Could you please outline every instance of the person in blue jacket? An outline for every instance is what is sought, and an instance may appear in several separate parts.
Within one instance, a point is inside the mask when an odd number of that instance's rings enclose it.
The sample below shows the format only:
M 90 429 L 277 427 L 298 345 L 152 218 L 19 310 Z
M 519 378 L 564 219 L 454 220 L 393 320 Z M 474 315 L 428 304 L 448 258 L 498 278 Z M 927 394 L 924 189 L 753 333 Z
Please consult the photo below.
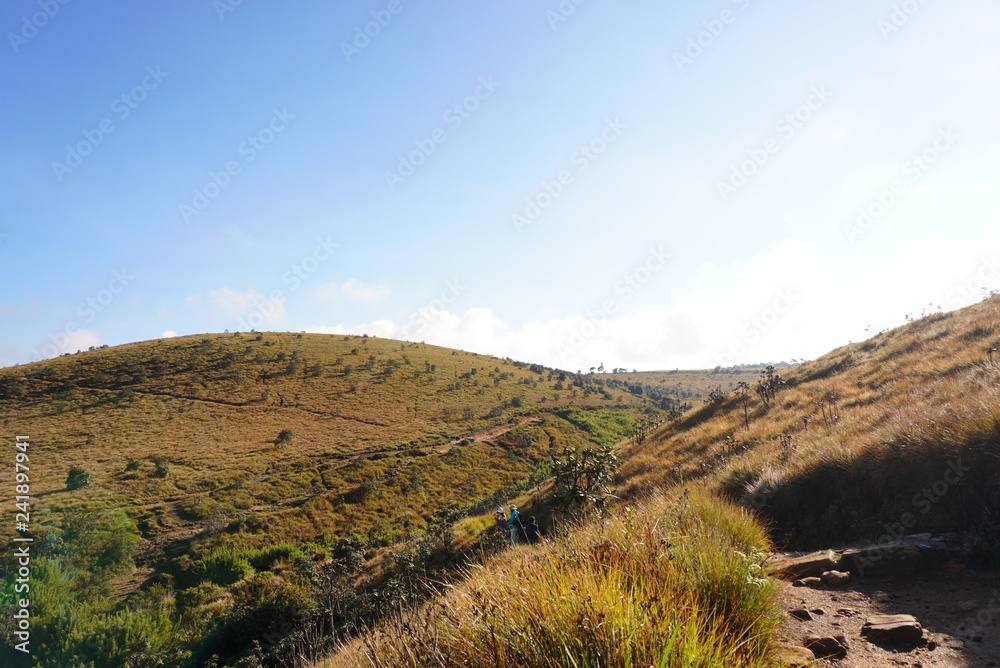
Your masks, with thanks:
M 512 546 L 517 544 L 519 535 L 522 529 L 519 512 L 514 504 L 510 504 L 510 516 L 505 524 L 509 527 L 510 535 L 510 543 Z
M 523 527 L 527 544 L 536 544 L 541 542 L 541 535 L 540 528 L 536 522 L 535 516 L 528 516 L 528 522 Z

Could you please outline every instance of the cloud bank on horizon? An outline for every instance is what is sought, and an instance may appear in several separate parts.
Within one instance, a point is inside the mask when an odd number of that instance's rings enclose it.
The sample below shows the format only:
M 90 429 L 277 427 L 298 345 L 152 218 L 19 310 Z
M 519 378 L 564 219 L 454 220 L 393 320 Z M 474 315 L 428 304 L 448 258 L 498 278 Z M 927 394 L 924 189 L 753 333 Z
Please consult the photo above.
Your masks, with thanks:
M 988 84 L 1000 67 L 1000 7 L 988 0 L 945 3 L 847 0 L 837 10 L 782 1 L 722 0 L 713 6 L 671 6 L 644 0 L 624 6 L 565 0 L 520 6 L 375 0 L 335 6 L 313 0 L 286 7 L 211 1 L 117 8 L 18 0 L 1 7 L 0 83 L 19 104 L 0 108 L 10 141 L 0 156 L 1 365 L 18 364 L 106 344 L 223 330 L 268 330 L 366 334 L 431 343 L 577 370 L 599 365 L 643 369 L 697 368 L 809 358 L 927 312 L 970 305 L 1000 287 L 996 156 L 1000 153 L 1000 88 Z

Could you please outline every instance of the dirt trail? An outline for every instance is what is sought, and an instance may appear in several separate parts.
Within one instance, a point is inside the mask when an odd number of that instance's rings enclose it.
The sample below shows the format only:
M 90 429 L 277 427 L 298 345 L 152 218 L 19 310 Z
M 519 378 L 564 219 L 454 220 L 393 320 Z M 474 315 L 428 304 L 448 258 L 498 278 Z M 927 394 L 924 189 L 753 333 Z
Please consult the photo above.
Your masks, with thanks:
M 207 492 L 180 495 L 167 500 L 143 504 L 143 508 L 148 511 L 162 507 L 156 521 L 159 531 L 153 540 L 141 539 L 136 554 L 137 567 L 130 573 L 119 578 L 114 584 L 118 598 L 122 599 L 143 585 L 155 572 L 149 565 L 169 556 L 176 556 L 203 528 L 202 523 L 184 519 L 182 515 L 181 502 L 186 498 L 203 495 Z M 458 438 L 444 444 L 420 449 L 426 453 L 443 454 L 458 446 L 466 439 L 478 442 L 490 441 L 512 430 L 544 421 L 545 415 L 524 416 L 514 423 L 508 423 L 482 429 L 462 438 Z M 273 503 L 256 505 L 249 510 L 256 512 L 282 507 L 295 507 L 305 502 L 309 497 L 302 494 Z M 339 466 L 344 466 L 367 453 L 333 458 L 329 462 Z M 384 455 L 401 454 L 407 450 L 397 450 L 378 453 Z M 262 479 L 265 473 L 251 479 Z
M 485 442 L 498 437 L 512 430 L 526 426 L 530 424 L 538 424 L 544 422 L 545 415 L 535 415 L 523 417 L 515 423 L 510 423 L 499 425 L 474 432 L 472 435 L 460 439 L 456 439 L 443 445 L 432 448 L 430 450 L 437 453 L 444 453 L 456 446 L 466 439 L 478 442 Z
M 543 414 L 523 417 L 516 422 L 503 424 L 483 429 L 463 437 L 454 439 L 450 442 L 435 446 L 420 448 L 418 449 L 427 454 L 443 454 L 458 446 L 465 440 L 470 440 L 476 442 L 487 442 L 515 429 L 529 425 L 542 423 L 545 418 Z M 359 457 L 365 456 L 371 453 L 361 453 L 353 455 L 333 458 L 327 461 L 335 464 L 346 465 Z M 412 450 L 408 448 L 384 451 L 376 453 L 382 456 L 398 455 Z
M 928 668 L 976 668 L 1000 666 L 1000 573 L 976 571 L 956 562 L 950 563 L 909 576 L 855 579 L 847 587 L 839 589 L 816 589 L 794 586 L 789 582 L 782 583 L 780 598 L 785 612 L 808 610 L 810 619 L 804 621 L 787 614 L 781 632 L 782 640 L 793 645 L 802 645 L 805 636 L 846 636 L 849 649 L 846 657 L 835 660 L 822 660 L 810 665 L 844 668 L 883 668 L 901 666 Z M 860 631 L 868 617 L 888 614 L 903 614 L 915 616 L 924 629 L 923 641 L 914 646 L 870 642 Z

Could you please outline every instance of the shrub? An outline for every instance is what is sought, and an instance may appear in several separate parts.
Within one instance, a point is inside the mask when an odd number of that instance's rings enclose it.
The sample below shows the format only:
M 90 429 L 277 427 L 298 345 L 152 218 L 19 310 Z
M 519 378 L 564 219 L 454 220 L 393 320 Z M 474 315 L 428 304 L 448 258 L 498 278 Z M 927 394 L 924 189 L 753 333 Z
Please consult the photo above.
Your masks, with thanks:
M 168 476 L 170 471 L 167 458 L 163 456 L 152 456 L 150 460 L 154 463 L 155 467 L 153 475 L 159 478 L 164 478 Z
M 181 511 L 188 519 L 201 520 L 205 520 L 212 516 L 213 512 L 218 508 L 219 504 L 208 497 L 203 495 L 186 498 L 181 502 L 180 507 Z
M 81 467 L 76 466 L 72 466 L 69 470 L 65 483 L 67 489 L 74 490 L 89 486 L 93 481 L 93 475 Z
M 176 597 L 176 604 L 179 610 L 183 612 L 204 605 L 220 598 L 226 592 L 223 588 L 215 584 L 205 582 L 198 585 L 177 592 Z
M 282 542 L 256 550 L 248 554 L 251 566 L 258 571 L 262 571 L 269 570 L 276 562 L 280 560 L 288 562 L 292 562 L 304 555 L 300 547 L 290 542 Z
M 209 556 L 195 563 L 189 576 L 190 581 L 195 582 L 207 581 L 215 585 L 226 586 L 238 582 L 255 571 L 248 559 L 241 553 L 226 549 L 215 551 Z

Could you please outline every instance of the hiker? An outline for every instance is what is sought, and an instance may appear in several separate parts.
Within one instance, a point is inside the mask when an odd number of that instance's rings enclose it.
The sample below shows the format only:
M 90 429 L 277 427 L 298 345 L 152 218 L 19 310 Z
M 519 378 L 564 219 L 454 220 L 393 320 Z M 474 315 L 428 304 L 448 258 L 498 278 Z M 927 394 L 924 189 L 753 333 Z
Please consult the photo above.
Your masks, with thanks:
M 537 525 L 535 516 L 529 516 L 527 524 L 523 527 L 526 539 L 528 544 L 535 544 L 540 543 L 542 538 L 539 525 Z
M 507 519 L 502 506 L 497 508 L 494 517 L 494 523 L 497 528 L 505 526 Z
M 509 528 L 510 534 L 510 544 L 513 546 L 517 544 L 519 534 L 522 529 L 519 512 L 514 504 L 510 504 L 510 516 L 506 523 Z

